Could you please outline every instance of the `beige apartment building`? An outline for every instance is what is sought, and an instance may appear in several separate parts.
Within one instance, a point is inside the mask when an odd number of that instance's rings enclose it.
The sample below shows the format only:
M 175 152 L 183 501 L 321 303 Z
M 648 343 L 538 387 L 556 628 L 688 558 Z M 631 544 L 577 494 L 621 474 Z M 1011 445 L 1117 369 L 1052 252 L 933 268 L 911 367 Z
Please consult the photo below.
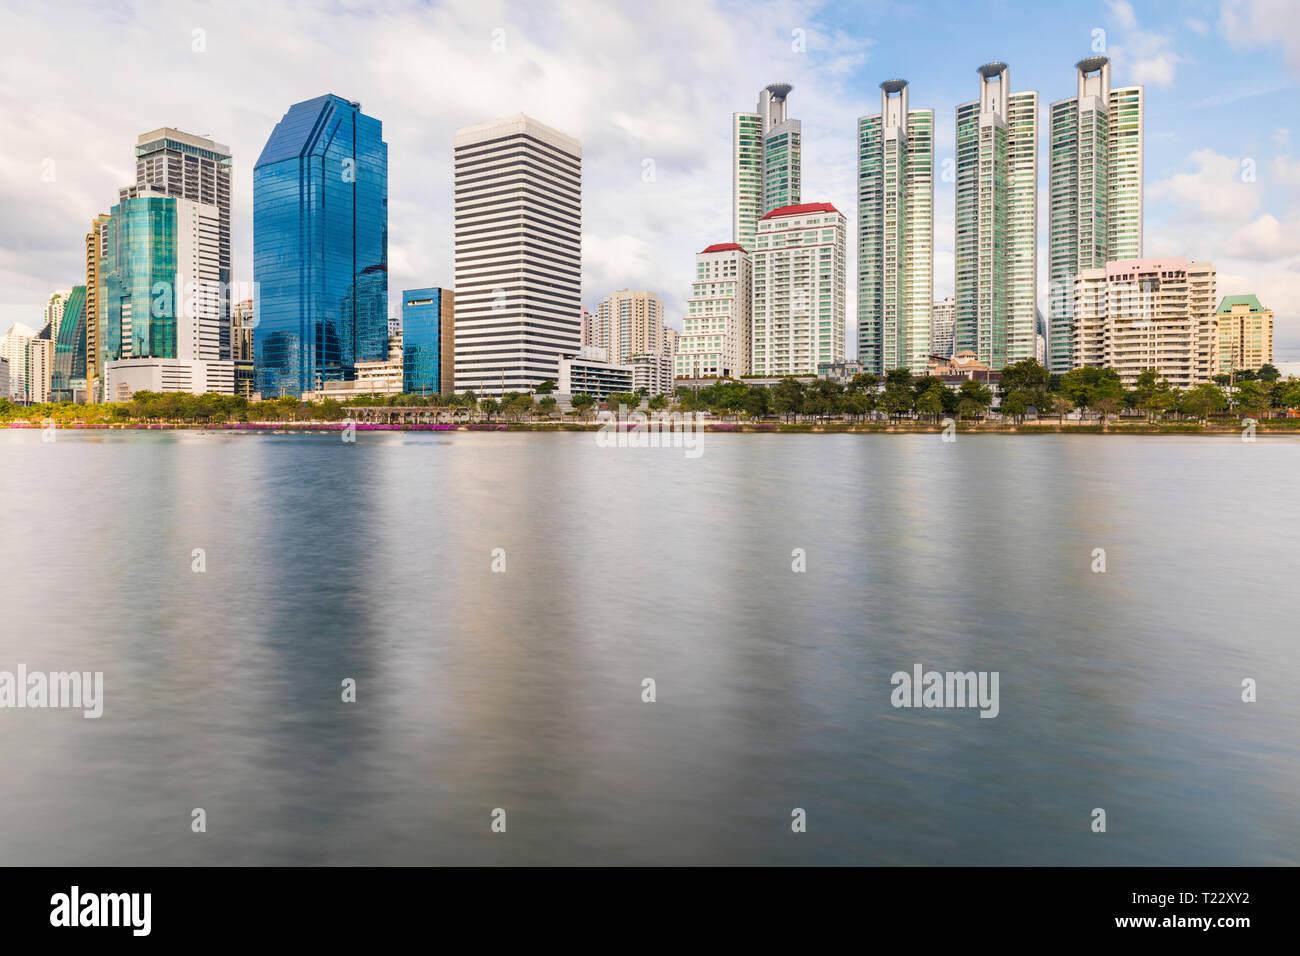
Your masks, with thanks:
M 600 302 L 592 319 L 590 345 L 606 349 L 610 361 L 615 364 L 626 363 L 634 356 L 653 352 L 662 354 L 665 350 L 664 308 L 660 296 L 651 291 L 623 289 L 613 293 Z
M 1217 311 L 1217 342 L 1218 356 L 1216 372 L 1223 374 L 1245 370 L 1254 371 L 1273 360 L 1274 312 L 1263 307 L 1254 294 L 1225 296 Z
M 1116 369 L 1126 387 L 1133 385 L 1139 373 L 1153 367 L 1175 387 L 1184 388 L 1210 380 L 1217 370 L 1216 271 L 1211 263 L 1167 257 L 1143 259 L 1123 259 L 1107 263 L 1105 267 L 1081 271 L 1074 283 L 1073 367 L 1098 366 Z

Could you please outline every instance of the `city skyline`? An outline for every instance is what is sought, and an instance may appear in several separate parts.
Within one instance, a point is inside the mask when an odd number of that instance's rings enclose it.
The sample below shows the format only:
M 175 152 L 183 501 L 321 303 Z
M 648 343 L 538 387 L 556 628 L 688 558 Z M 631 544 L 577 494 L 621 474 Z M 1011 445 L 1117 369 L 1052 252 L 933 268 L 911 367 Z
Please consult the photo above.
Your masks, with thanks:
M 858 118 L 878 111 L 879 83 L 893 74 L 908 77 L 916 100 L 936 112 L 934 299 L 951 295 L 954 185 L 941 178 L 952 151 L 956 104 L 967 101 L 977 65 L 998 56 L 1010 63 L 1016 89 L 1037 89 L 1042 107 L 1073 94 L 1073 65 L 1100 41 L 1112 63 L 1112 84 L 1146 86 L 1146 221 L 1143 253 L 1215 261 L 1221 294 L 1257 294 L 1277 315 L 1277 362 L 1300 361 L 1300 277 L 1294 228 L 1300 168 L 1280 104 L 1295 85 L 1300 63 L 1268 39 L 1266 11 L 1249 4 L 1205 5 L 1203 10 L 1112 2 L 1085 11 L 992 15 L 984 26 L 954 14 L 965 32 L 933 38 L 942 58 L 886 41 L 921 29 L 901 11 L 874 19 L 832 6 L 782 5 L 762 8 L 718 53 L 719 62 L 692 67 L 690 90 L 650 88 L 653 77 L 633 69 L 598 89 L 575 89 L 575 77 L 606 60 L 577 63 L 566 80 L 554 68 L 571 40 L 542 29 L 524 8 L 500 8 L 477 16 L 457 7 L 425 12 L 424 20 L 401 8 L 330 29 L 305 29 L 303 43 L 332 51 L 347 39 L 366 49 L 390 43 L 395 58 L 411 41 L 397 35 L 399 26 L 426 40 L 435 24 L 455 38 L 447 62 L 501 55 L 507 76 L 537 74 L 524 86 L 495 80 L 439 109 L 444 119 L 397 90 L 383 72 L 341 80 L 253 69 L 277 94 L 253 96 L 239 76 L 226 97 L 181 97 L 224 57 L 229 69 L 234 38 L 257 50 L 261 36 L 235 36 L 197 14 L 176 22 L 164 16 L 154 29 L 176 33 L 177 51 L 163 50 L 196 73 L 150 101 L 107 81 L 118 107 L 101 118 L 88 109 L 65 119 L 61 138 L 40 133 L 49 123 L 24 104 L 25 120 L 3 113 L 14 147 L 6 198 L 4 286 L 0 323 L 38 324 L 35 312 L 53 290 L 81 284 L 84 225 L 136 177 L 129 145 L 144 131 L 169 125 L 229 144 L 235 157 L 232 222 L 235 282 L 251 280 L 251 170 L 253 159 L 287 104 L 329 91 L 355 98 L 384 123 L 393 158 L 390 314 L 401 289 L 448 282 L 451 276 L 451 136 L 453 129 L 523 110 L 584 143 L 583 304 L 591 305 L 618 287 L 651 289 L 663 296 L 668 326 L 680 329 L 695 253 L 730 233 L 730 114 L 772 79 L 789 80 L 803 129 L 802 196 L 834 203 L 849 217 L 849 250 L 856 250 L 855 132 Z M 587 16 L 579 34 L 642 29 L 689 44 L 699 42 L 683 11 L 671 7 L 658 23 Z M 1041 308 L 1047 295 L 1047 134 L 1042 117 L 1039 132 L 1038 299 Z M 1226 38 L 1231 77 L 1204 69 Z M 1233 104 L 1214 111 L 1219 129 L 1197 121 L 1196 106 Z M 856 354 L 855 296 L 849 295 L 848 355 Z M 65 85 L 52 79 L 40 97 L 56 98 Z M 53 162 L 53 182 L 41 180 L 47 158 Z

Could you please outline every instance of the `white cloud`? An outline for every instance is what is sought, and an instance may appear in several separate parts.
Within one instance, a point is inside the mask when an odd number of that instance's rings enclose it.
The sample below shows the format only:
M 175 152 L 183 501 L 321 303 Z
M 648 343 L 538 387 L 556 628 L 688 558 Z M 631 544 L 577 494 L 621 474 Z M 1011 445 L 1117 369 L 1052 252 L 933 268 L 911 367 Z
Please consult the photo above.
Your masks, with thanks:
M 1148 191 L 1149 198 L 1169 200 L 1171 216 L 1176 220 L 1204 221 L 1207 217 L 1213 220 L 1239 221 L 1257 210 L 1261 197 L 1259 182 L 1243 180 L 1243 172 L 1252 167 L 1243 167 L 1243 159 L 1219 154 L 1210 148 L 1194 151 L 1189 158 L 1196 167 L 1195 171 L 1174 174 L 1151 185 Z
M 1225 250 L 1229 256 L 1268 262 L 1300 254 L 1300 221 L 1284 223 L 1269 214 L 1265 214 L 1232 232 L 1226 241 Z
M 1259 47 L 1279 47 L 1287 65 L 1292 72 L 1300 74 L 1300 30 L 1296 26 L 1297 10 L 1294 0 L 1225 0 L 1221 7 L 1220 28 L 1231 46 L 1238 50 Z
M 523 112 L 580 139 L 584 148 L 584 304 L 625 285 L 643 285 L 664 295 L 671 316 L 681 316 L 695 253 L 709 243 L 731 239 L 730 123 L 732 111 L 752 109 L 762 86 L 778 80 L 792 83 L 791 114 L 803 121 L 806 141 L 805 195 L 833 200 L 850 215 L 854 200 L 852 134 L 859 104 L 843 94 L 844 80 L 868 58 L 871 42 L 822 23 L 817 0 L 773 0 L 751 4 L 742 18 L 723 6 L 685 1 L 636 5 L 580 0 L 544 6 L 500 0 L 462 0 L 434 5 L 404 0 L 369 10 L 353 4 L 334 5 L 327 14 L 301 7 L 241 0 L 223 6 L 219 18 L 206 2 L 180 2 L 114 7 L 89 1 L 65 12 L 56 28 L 46 8 L 6 11 L 7 50 L 0 63 L 0 304 L 0 321 L 32 320 L 51 289 L 69 286 L 83 273 L 82 239 L 92 217 L 115 202 L 118 187 L 134 179 L 132 148 L 138 133 L 168 124 L 230 144 L 235 162 L 233 228 L 235 279 L 251 280 L 252 165 L 275 124 L 291 104 L 331 91 L 361 102 L 365 111 L 383 121 L 389 156 L 391 302 L 403 288 L 452 283 L 451 142 L 455 128 Z M 67 56 L 71 49 L 113 49 L 111 70 L 93 58 Z M 39 179 L 44 158 L 56 160 L 57 180 L 47 185 Z M 194 28 L 206 29 L 206 52 L 192 50 Z M 792 50 L 791 31 L 805 30 L 806 51 Z M 655 181 L 642 182 L 642 162 L 655 160 Z M 492 52 L 493 30 L 504 30 L 505 51 Z
M 1112 30 L 1112 36 L 1117 34 L 1118 42 L 1109 41 L 1107 54 L 1115 64 L 1117 75 L 1123 83 L 1169 86 L 1173 83 L 1178 65 L 1185 59 L 1174 51 L 1171 38 L 1167 35 L 1143 29 L 1131 4 L 1123 0 L 1110 0 L 1108 4 L 1109 18 L 1117 29 Z

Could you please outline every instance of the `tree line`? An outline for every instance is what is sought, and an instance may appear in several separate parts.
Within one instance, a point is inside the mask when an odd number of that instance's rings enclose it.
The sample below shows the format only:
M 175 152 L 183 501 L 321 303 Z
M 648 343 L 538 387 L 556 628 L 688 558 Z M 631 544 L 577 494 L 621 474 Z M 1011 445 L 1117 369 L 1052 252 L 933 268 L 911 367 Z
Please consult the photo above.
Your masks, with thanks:
M 938 422 L 945 417 L 980 420 L 989 414 L 995 397 L 989 384 L 971 379 L 954 389 L 939 378 L 895 368 L 882 376 L 861 372 L 844 384 L 827 378 L 809 382 L 788 378 L 771 386 L 726 379 L 705 387 L 677 386 L 673 395 L 648 396 L 646 390 L 608 395 L 603 405 L 612 409 L 645 405 L 651 411 L 707 412 L 722 417 L 863 420 L 882 417 Z M 1173 387 L 1153 369 L 1139 373 L 1132 387 L 1127 389 L 1114 369 L 1087 367 L 1053 375 L 1038 360 L 1028 359 L 1003 367 L 999 386 L 1001 415 L 1018 423 L 1032 414 L 1060 419 L 1076 411 L 1105 420 L 1127 409 L 1143 413 L 1149 421 L 1171 416 L 1204 420 L 1217 413 L 1267 418 L 1281 410 L 1300 408 L 1300 379 L 1282 379 L 1274 367 L 1226 376 L 1184 390 Z M 182 422 L 187 423 L 339 421 L 348 417 L 350 407 L 430 407 L 463 409 L 467 416 L 494 421 L 519 421 L 556 418 L 558 409 L 554 381 L 542 383 L 534 392 L 508 392 L 498 397 L 479 397 L 473 390 L 458 394 L 353 395 L 342 401 L 305 402 L 292 395 L 258 402 L 232 395 L 138 392 L 127 402 L 95 404 L 66 403 L 20 406 L 0 398 L 0 421 L 51 419 L 58 423 Z M 569 415 L 588 419 L 600 403 L 589 393 L 572 395 Z

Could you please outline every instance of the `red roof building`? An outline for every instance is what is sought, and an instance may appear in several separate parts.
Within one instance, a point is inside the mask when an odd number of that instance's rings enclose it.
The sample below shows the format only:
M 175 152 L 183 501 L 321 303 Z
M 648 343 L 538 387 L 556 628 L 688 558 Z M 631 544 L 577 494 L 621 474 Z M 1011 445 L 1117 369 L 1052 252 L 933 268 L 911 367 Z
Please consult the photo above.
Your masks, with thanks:
M 818 212 L 838 213 L 839 212 L 831 203 L 806 203 L 781 207 L 773 210 L 762 217 L 762 219 L 769 219 L 788 216 L 801 215 Z

